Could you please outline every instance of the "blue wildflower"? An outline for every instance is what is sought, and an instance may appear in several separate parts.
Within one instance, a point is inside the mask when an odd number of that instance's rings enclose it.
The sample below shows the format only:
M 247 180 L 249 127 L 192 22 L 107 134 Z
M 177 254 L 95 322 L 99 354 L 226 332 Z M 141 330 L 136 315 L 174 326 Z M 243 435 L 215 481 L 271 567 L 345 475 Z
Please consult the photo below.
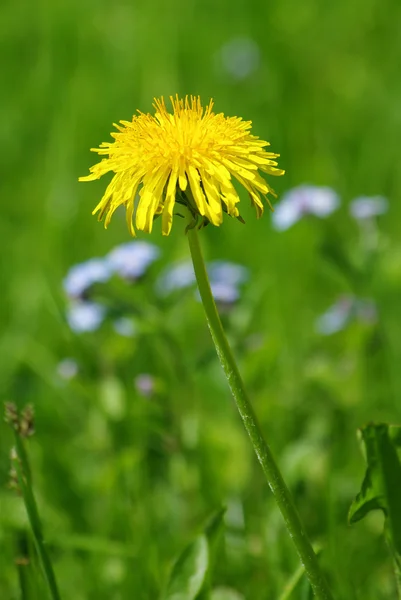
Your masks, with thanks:
M 304 215 L 311 214 L 321 218 L 327 217 L 339 207 L 340 201 L 338 194 L 329 187 L 322 187 L 310 185 L 301 185 L 285 193 L 281 202 L 275 205 L 272 217 L 273 226 L 278 230 L 283 231 L 288 229 L 302 218 Z
M 67 320 L 71 329 L 77 333 L 90 332 L 97 330 L 103 321 L 106 313 L 105 307 L 93 302 L 78 302 L 71 304 L 67 312 Z
M 233 303 L 239 298 L 240 292 L 238 286 L 247 280 L 249 275 L 247 269 L 243 266 L 234 263 L 218 260 L 207 264 L 207 269 L 210 281 L 212 292 L 216 301 L 229 304 Z M 195 285 L 196 281 L 194 270 L 191 262 L 186 261 L 177 264 L 165 271 L 161 276 L 156 284 L 159 292 L 163 295 L 167 295 L 174 291 L 190 287 Z M 196 297 L 199 298 L 198 292 Z
M 246 267 L 231 262 L 219 260 L 220 261 L 214 261 L 208 264 L 207 269 L 209 275 L 212 293 L 216 302 L 225 305 L 230 305 L 235 303 L 240 297 L 240 290 L 239 286 L 248 279 L 249 273 Z
M 104 283 L 109 279 L 112 273 L 110 267 L 104 259 L 98 258 L 94 258 L 78 264 L 70 268 L 63 282 L 63 286 L 67 294 L 71 298 L 81 298 L 87 290 L 95 283 Z
M 182 261 L 184 262 L 177 263 L 171 267 L 167 268 L 161 275 L 156 282 L 156 288 L 160 295 L 167 295 L 175 291 L 189 287 L 196 283 L 195 275 L 192 263 L 189 261 Z
M 254 40 L 246 37 L 236 37 L 224 44 L 220 51 L 219 61 L 223 70 L 234 79 L 239 81 L 247 78 L 258 69 L 260 61 L 260 51 L 258 46 Z
M 217 260 L 208 264 L 207 269 L 211 282 L 219 283 L 221 282 L 235 286 L 243 283 L 248 280 L 249 274 L 247 267 L 230 262 L 221 260 Z
M 381 196 L 376 196 L 370 197 L 362 196 L 355 199 L 351 202 L 349 207 L 351 215 L 357 220 L 361 221 L 371 219 L 375 217 L 386 213 L 388 209 L 388 202 L 386 198 Z
M 211 288 L 212 294 L 214 298 L 217 303 L 226 304 L 233 304 L 239 299 L 240 295 L 240 291 L 237 285 L 230 283 L 219 281 L 221 282 L 215 282 L 211 281 Z
M 151 264 L 159 257 L 160 251 L 158 247 L 149 243 L 141 241 L 134 241 L 122 244 L 116 247 L 106 256 L 106 260 L 111 270 L 117 273 L 121 276 L 128 279 L 137 279 L 143 275 Z
M 136 332 L 136 328 L 132 320 L 127 317 L 121 317 L 113 321 L 113 327 L 116 332 L 120 335 L 124 337 L 133 337 Z
M 323 335 L 331 335 L 342 330 L 354 319 L 364 323 L 371 324 L 375 322 L 377 318 L 377 313 L 375 305 L 373 301 L 369 299 L 359 299 L 352 296 L 343 296 L 316 320 L 315 327 L 317 332 Z

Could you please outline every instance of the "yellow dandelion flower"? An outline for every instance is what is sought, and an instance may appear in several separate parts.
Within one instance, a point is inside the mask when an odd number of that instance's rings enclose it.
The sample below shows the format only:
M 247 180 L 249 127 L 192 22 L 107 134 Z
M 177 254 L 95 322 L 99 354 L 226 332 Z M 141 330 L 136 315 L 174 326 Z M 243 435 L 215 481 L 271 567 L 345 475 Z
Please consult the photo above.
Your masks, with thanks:
M 155 216 L 162 215 L 162 231 L 164 235 L 170 234 L 175 203 L 187 205 L 195 219 L 200 215 L 205 223 L 209 222 L 216 226 L 221 225 L 224 211 L 233 217 L 240 218 L 238 207 L 239 197 L 231 179 L 237 180 L 248 192 L 259 218 L 263 212 L 262 197 L 266 198 L 268 193 L 275 195 L 272 189 L 261 176 L 259 171 L 272 175 L 281 175 L 285 172 L 278 168 L 276 158 L 280 155 L 264 150 L 269 144 L 250 133 L 251 122 L 237 117 L 229 117 L 212 112 L 213 100 L 204 110 L 199 97 L 181 99 L 170 97 L 174 114 L 168 112 L 163 98 L 154 100 L 155 115 L 140 113 L 132 117 L 132 121 L 120 121 L 121 126 L 114 124 L 118 132 L 111 134 L 115 141 L 102 143 L 100 147 L 92 150 L 105 158 L 91 168 L 89 176 L 81 177 L 79 181 L 92 181 L 111 171 L 114 175 L 102 199 L 93 212 L 99 214 L 99 221 L 105 216 L 105 227 L 107 227 L 115 210 L 121 205 L 125 205 L 128 228 L 131 234 L 135 236 L 134 221 L 137 229 L 151 233 Z

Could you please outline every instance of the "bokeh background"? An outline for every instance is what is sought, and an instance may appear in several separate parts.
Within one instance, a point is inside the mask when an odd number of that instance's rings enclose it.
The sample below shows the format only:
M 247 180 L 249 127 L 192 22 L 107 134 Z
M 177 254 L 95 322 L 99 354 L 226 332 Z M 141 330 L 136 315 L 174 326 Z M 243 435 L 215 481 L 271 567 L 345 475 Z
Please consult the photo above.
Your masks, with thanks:
M 201 307 L 191 288 L 160 299 L 154 286 L 162 271 L 189 256 L 182 224 L 177 217 L 170 238 L 161 238 L 157 222 L 153 236 L 139 236 L 160 248 L 160 256 L 137 282 L 112 281 L 96 292 L 120 310 L 122 297 L 135 313 L 135 335 L 120 335 L 108 319 L 96 331 L 80 333 L 69 327 L 63 280 L 72 265 L 109 253 L 116 245 L 129 241 L 123 214 L 117 214 L 107 232 L 90 214 L 107 182 L 77 183 L 97 158 L 88 149 L 108 139 L 112 122 L 131 117 L 137 108 L 151 112 L 153 96 L 199 94 L 205 102 L 213 96 L 216 111 L 253 121 L 254 132 L 271 142 L 287 175 L 272 182 L 280 197 L 302 183 L 331 187 L 341 198 L 341 207 L 325 219 L 305 216 L 285 232 L 274 228 L 270 212 L 257 222 L 243 195 L 246 226 L 228 217 L 221 228 L 208 227 L 200 232 L 207 260 L 226 260 L 245 266 L 250 274 L 236 303 L 224 307 L 224 322 L 262 425 L 283 469 L 312 539 L 324 545 L 322 560 L 339 599 L 387 600 L 395 596 L 391 560 L 383 540 L 383 517 L 374 515 L 350 528 L 346 512 L 360 486 L 365 469 L 355 430 L 368 421 L 399 422 L 401 390 L 401 273 L 399 144 L 401 123 L 401 4 L 395 0 L 274 2 L 189 0 L 29 2 L 3 2 L 0 9 L 1 57 L 2 210 L 0 228 L 2 243 L 0 373 L 2 399 L 35 406 L 37 431 L 28 444 L 37 497 L 63 599 L 158 599 L 174 560 L 215 509 L 226 505 L 225 529 L 213 578 L 220 599 L 276 600 L 299 562 L 241 425 L 212 348 Z M 0 424 L 0 587 L 2 600 L 21 598 L 15 557 L 30 555 L 28 598 L 46 598 L 34 555 L 21 499 L 7 486 L 12 432 Z M 369 319 L 352 314 L 330 332 L 317 321 L 340 298 L 340 306 L 361 298 L 370 305 Z M 364 224 L 351 217 L 348 204 L 357 196 L 386 196 L 388 213 Z M 150 392 L 142 390 L 136 377 L 150 375 Z M 303 600 L 309 595 L 302 583 L 291 596 Z

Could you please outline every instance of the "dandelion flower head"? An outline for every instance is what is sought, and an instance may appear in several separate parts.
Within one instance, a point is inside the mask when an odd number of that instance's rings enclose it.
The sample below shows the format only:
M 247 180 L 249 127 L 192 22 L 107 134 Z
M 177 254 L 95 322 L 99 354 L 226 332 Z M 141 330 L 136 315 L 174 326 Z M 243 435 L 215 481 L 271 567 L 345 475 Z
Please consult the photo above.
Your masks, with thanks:
M 203 223 L 222 224 L 223 212 L 240 219 L 238 207 L 239 197 L 233 183 L 233 178 L 246 189 L 259 217 L 263 214 L 263 198 L 267 199 L 267 194 L 275 195 L 271 187 L 261 176 L 259 171 L 272 175 L 281 175 L 285 172 L 278 168 L 276 160 L 279 155 L 265 150 L 269 144 L 250 133 L 251 122 L 237 117 L 228 117 L 213 112 L 213 100 L 203 109 L 199 96 L 181 99 L 170 97 L 174 113 L 168 112 L 163 98 L 154 100 L 155 116 L 138 111 L 131 121 L 120 121 L 112 135 L 115 141 L 102 143 L 100 147 L 92 150 L 105 158 L 90 168 L 90 174 L 79 181 L 92 181 L 111 171 L 114 175 L 103 197 L 93 212 L 101 220 L 104 216 L 106 228 L 115 210 L 121 205 L 125 206 L 128 227 L 131 234 L 135 236 L 135 228 L 150 233 L 152 229 L 154 218 L 161 215 L 163 235 L 169 235 L 172 226 L 175 203 L 187 206 L 195 219 L 201 215 Z

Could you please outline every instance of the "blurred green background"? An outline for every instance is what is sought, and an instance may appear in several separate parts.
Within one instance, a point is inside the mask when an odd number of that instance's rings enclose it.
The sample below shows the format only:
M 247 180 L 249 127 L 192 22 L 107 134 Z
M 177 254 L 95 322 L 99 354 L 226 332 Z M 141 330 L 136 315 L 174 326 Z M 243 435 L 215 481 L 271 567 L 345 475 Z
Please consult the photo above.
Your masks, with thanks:
M 200 94 L 204 102 L 213 96 L 216 111 L 253 121 L 254 133 L 271 142 L 287 175 L 272 182 L 279 195 L 304 182 L 333 187 L 342 197 L 341 209 L 325 221 L 306 217 L 286 232 L 274 231 L 269 212 L 258 222 L 244 200 L 246 226 L 227 218 L 221 228 L 208 227 L 200 232 L 207 259 L 230 260 L 246 266 L 252 274 L 237 304 L 224 318 L 241 370 L 271 446 L 277 455 L 312 539 L 324 543 L 322 559 L 338 599 L 384 600 L 395 597 L 391 561 L 382 536 L 382 516 L 371 517 L 351 528 L 347 524 L 347 510 L 363 479 L 364 465 L 355 430 L 369 420 L 399 422 L 401 390 L 401 272 L 399 143 L 401 123 L 401 4 L 396 0 L 283 1 L 129 1 L 5 2 L 0 6 L 1 62 L 2 210 L 0 228 L 2 243 L 0 373 L 2 399 L 36 406 L 36 435 L 28 442 L 37 497 L 63 599 L 158 599 L 175 557 L 201 528 L 208 515 L 222 504 L 227 506 L 224 534 L 213 579 L 215 586 L 236 590 L 227 599 L 276 600 L 299 562 L 244 432 L 215 357 L 200 304 L 187 292 L 160 306 L 153 290 L 156 277 L 170 262 L 189 256 L 181 222 L 176 218 L 171 237 L 162 239 L 157 222 L 152 237 L 139 236 L 159 246 L 163 256 L 131 290 L 133 301 L 162 316 L 167 338 L 152 317 L 137 338 L 123 338 L 106 325 L 95 333 L 75 334 L 67 326 L 62 281 L 71 265 L 105 253 L 129 238 L 123 215 L 116 215 L 107 231 L 90 215 L 107 182 L 77 184 L 97 158 L 88 149 L 108 139 L 112 122 L 130 118 L 137 108 L 151 112 L 153 96 Z M 15 558 L 33 552 L 21 499 L 7 487 L 12 433 L 0 424 L 0 588 L 2 600 L 21 598 Z M 316 333 L 315 320 L 344 293 L 374 299 L 378 322 L 370 324 L 354 321 L 332 337 Z M 357 195 L 387 196 L 390 210 L 377 224 L 377 245 L 367 257 L 358 225 L 349 215 L 347 204 Z M 132 381 L 141 373 L 150 373 L 158 383 L 152 399 L 142 398 Z M 47 597 L 34 557 L 27 569 L 31 598 Z M 68 356 L 78 363 L 77 376 L 63 380 L 56 366 Z M 309 591 L 301 584 L 291 597 L 305 600 Z

